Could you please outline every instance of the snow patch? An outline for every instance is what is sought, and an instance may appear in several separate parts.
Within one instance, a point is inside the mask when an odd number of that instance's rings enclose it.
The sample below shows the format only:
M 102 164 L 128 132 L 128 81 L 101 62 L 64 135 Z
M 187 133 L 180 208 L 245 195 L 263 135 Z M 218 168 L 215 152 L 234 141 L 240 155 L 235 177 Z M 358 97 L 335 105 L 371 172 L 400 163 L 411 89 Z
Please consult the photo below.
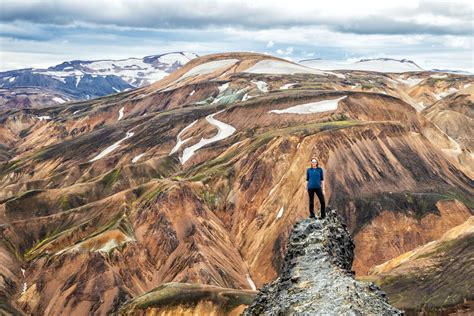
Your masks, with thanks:
M 187 126 L 182 130 L 180 132 L 177 136 L 177 142 L 176 144 L 170 152 L 169 155 L 170 155 L 176 152 L 181 146 L 183 144 L 189 140 L 191 138 L 189 138 L 185 140 L 181 140 L 181 135 L 187 130 L 193 126 L 198 120 L 195 120 Z
M 283 114 L 287 113 L 292 114 L 311 114 L 321 112 L 336 110 L 338 106 L 339 101 L 347 97 L 345 96 L 337 99 L 327 100 L 321 101 L 298 105 L 281 110 L 275 110 L 267 111 L 270 113 Z
M 275 185 L 275 187 L 271 189 L 268 195 L 270 196 L 276 189 L 277 188 Z
M 249 93 L 247 93 L 243 96 L 242 101 L 243 102 L 249 100 L 251 98 L 252 98 L 254 97 L 247 94 Z
M 439 100 L 449 95 L 458 91 L 459 90 L 453 87 L 452 87 L 447 90 L 449 91 L 440 92 L 442 93 L 435 94 L 435 98 L 438 100 Z
M 52 118 L 49 116 L 37 116 L 37 118 L 41 121 L 45 120 L 49 120 Z
M 17 77 L 11 77 L 10 79 L 9 77 L 9 82 L 14 82 L 16 78 Z
M 26 293 L 27 289 L 27 284 L 28 283 L 24 282 L 22 288 L 22 289 L 21 295 L 24 295 Z
M 122 119 L 124 115 L 124 107 L 122 107 L 119 111 L 118 121 Z
M 218 87 L 219 93 L 220 94 L 224 92 L 229 87 L 229 83 L 224 83 L 226 84 L 223 84 Z
M 323 71 L 312 68 L 307 67 L 299 64 L 277 60 L 261 60 L 244 71 L 249 73 L 266 74 L 287 74 L 306 73 L 322 75 L 326 76 L 330 74 L 336 76 L 340 78 L 345 78 L 345 75 L 329 72 Z
M 268 92 L 268 84 L 266 82 L 262 81 L 252 81 L 250 82 L 254 83 L 261 92 L 266 93 Z
M 113 151 L 119 147 L 121 143 L 129 138 L 130 138 L 135 134 L 132 132 L 127 132 L 125 137 L 121 139 L 105 149 L 95 157 L 93 159 L 89 160 L 89 162 L 93 162 L 102 158 Z
M 288 83 L 284 85 L 279 88 L 281 90 L 285 90 L 290 88 L 295 85 L 297 85 L 297 83 Z
M 194 67 L 187 72 L 182 76 L 181 75 L 180 80 L 184 79 L 191 76 L 208 74 L 213 72 L 220 68 L 227 67 L 229 67 L 233 65 L 239 61 L 238 59 L 224 59 L 222 60 L 218 60 L 205 63 L 199 65 Z
M 246 277 L 249 284 L 252 289 L 252 290 L 256 290 L 257 289 L 255 285 L 255 284 L 251 278 L 249 274 L 247 274 Z
M 405 79 L 401 76 L 399 76 L 396 80 L 410 87 L 417 85 L 419 83 L 425 79 L 423 78 L 409 78 Z
M 284 211 L 284 207 L 282 206 L 279 211 L 276 217 L 277 220 L 283 216 Z
M 81 82 L 82 76 L 76 76 L 76 84 L 75 82 L 76 89 L 78 87 L 80 80 Z
M 188 95 L 191 96 L 197 91 L 194 90 Z
M 237 130 L 233 126 L 214 119 L 214 116 L 224 111 L 224 109 L 213 114 L 206 116 L 206 120 L 212 125 L 218 128 L 218 133 L 210 138 L 203 138 L 197 143 L 191 146 L 184 149 L 183 154 L 180 160 L 183 165 L 187 160 L 189 160 L 195 152 L 206 145 L 219 141 L 228 137 L 233 134 Z
M 61 98 L 57 97 L 53 97 L 52 100 L 58 103 L 62 103 L 60 104 L 67 102 L 67 101 Z
M 140 154 L 136 156 L 132 159 L 132 163 L 134 163 L 138 162 L 141 157 L 145 155 L 145 153 L 141 153 L 143 154 Z
M 441 75 L 436 74 L 434 75 L 429 76 L 432 78 L 439 79 L 447 78 L 448 77 L 447 74 Z
M 114 87 L 112 87 L 113 90 L 117 92 L 122 92 L 120 90 Z

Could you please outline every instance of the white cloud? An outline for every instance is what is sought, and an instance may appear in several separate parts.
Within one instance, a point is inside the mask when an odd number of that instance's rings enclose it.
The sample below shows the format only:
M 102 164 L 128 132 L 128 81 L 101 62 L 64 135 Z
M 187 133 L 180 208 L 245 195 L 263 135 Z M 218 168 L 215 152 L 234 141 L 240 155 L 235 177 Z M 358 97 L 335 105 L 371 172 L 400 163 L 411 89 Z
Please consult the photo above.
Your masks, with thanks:
M 144 0 L 128 1 L 97 0 L 93 1 L 23 1 L 5 1 L 0 12 L 0 69 L 49 66 L 65 60 L 138 57 L 172 51 L 192 51 L 201 55 L 226 51 L 273 51 L 281 57 L 291 57 L 296 60 L 317 56 L 326 59 L 344 60 L 374 57 L 406 58 L 412 59 L 424 68 L 455 68 L 474 71 L 472 59 L 473 42 L 472 23 L 472 5 L 470 1 L 429 1 L 409 0 L 385 2 L 364 0 L 351 2 L 338 0 L 327 2 L 293 0 L 290 7 L 286 2 L 265 0 L 261 1 L 151 1 Z
M 292 46 L 290 46 L 285 49 L 286 50 L 278 49 L 277 48 L 276 53 L 282 55 L 291 55 L 293 53 L 294 49 L 294 47 Z

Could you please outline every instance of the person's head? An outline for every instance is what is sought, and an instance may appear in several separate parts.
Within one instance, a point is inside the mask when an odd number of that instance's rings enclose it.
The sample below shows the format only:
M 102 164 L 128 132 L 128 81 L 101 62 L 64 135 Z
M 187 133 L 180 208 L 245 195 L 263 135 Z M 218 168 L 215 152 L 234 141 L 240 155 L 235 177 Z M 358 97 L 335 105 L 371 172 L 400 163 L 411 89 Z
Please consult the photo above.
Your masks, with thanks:
M 311 160 L 311 167 L 315 168 L 318 167 L 318 161 L 316 157 L 312 157 Z

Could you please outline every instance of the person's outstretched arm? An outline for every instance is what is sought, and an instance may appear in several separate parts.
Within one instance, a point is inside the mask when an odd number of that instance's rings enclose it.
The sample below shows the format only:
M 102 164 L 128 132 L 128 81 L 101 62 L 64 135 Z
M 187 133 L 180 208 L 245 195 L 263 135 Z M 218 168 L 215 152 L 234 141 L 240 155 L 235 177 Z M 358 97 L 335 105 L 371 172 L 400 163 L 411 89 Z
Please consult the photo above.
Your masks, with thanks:
M 306 181 L 309 181 L 309 175 L 308 170 L 307 168 L 306 177 Z

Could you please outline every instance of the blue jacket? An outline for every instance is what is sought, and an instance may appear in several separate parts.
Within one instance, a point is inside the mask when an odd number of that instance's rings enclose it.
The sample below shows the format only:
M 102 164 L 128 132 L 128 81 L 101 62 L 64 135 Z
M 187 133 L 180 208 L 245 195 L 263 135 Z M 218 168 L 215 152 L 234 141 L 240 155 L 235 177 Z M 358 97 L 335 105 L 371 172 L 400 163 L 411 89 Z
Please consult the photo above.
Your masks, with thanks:
M 307 184 L 307 188 L 310 189 L 321 188 L 321 183 L 324 179 L 323 173 L 323 169 L 321 167 L 313 168 L 312 167 L 307 169 L 307 179 L 305 179 L 309 182 Z

